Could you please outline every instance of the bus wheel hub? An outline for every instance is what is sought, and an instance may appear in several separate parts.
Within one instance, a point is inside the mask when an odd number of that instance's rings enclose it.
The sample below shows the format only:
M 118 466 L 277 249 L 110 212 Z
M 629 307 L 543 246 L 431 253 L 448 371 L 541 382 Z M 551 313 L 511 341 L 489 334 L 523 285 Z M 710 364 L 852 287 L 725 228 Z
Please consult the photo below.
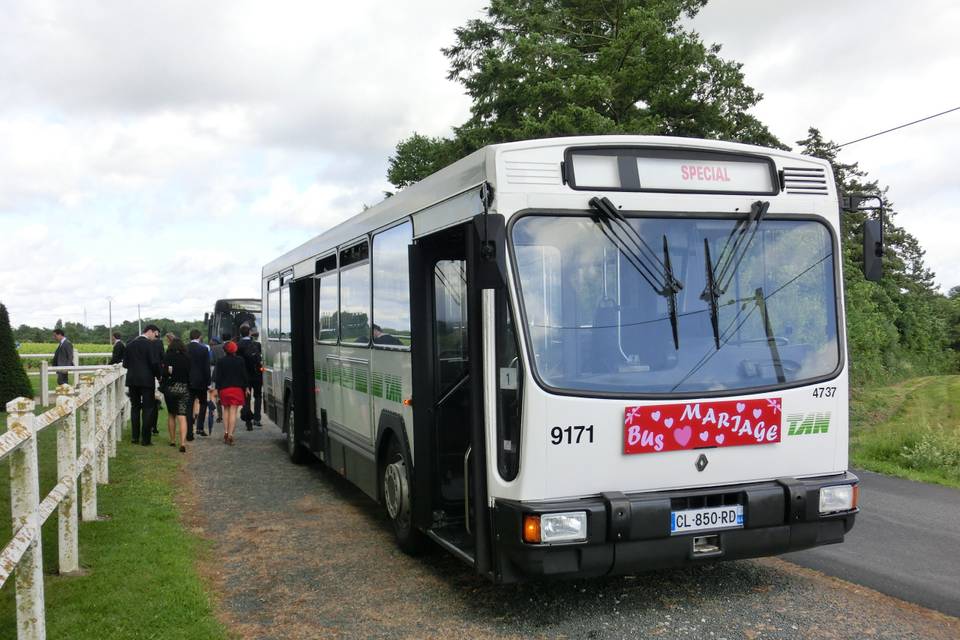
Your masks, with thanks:
M 389 516 L 395 520 L 401 519 L 408 503 L 408 488 L 404 463 L 401 459 L 390 464 L 385 468 L 384 477 L 384 498 Z

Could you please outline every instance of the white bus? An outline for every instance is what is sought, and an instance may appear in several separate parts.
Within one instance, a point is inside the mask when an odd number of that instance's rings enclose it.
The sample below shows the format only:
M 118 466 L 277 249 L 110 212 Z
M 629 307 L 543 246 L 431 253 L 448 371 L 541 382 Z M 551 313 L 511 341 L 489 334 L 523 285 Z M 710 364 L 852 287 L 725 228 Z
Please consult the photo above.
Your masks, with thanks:
M 857 515 L 858 479 L 848 472 L 848 392 L 837 195 L 828 162 L 782 151 L 716 141 L 640 136 L 592 136 L 528 141 L 487 146 L 298 247 L 263 267 L 266 405 L 287 435 L 290 458 L 299 463 L 314 455 L 385 506 L 401 548 L 414 553 L 428 537 L 495 582 L 512 582 L 540 576 L 595 576 L 774 554 L 843 541 Z

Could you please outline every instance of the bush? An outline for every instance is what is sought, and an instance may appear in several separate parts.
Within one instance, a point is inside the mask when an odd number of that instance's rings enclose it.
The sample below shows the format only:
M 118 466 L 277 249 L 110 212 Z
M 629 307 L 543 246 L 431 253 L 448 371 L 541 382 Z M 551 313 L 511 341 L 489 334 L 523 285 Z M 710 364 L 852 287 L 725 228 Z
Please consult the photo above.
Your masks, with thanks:
M 0 411 L 5 410 L 6 403 L 15 398 L 21 396 L 29 398 L 33 396 L 33 390 L 16 348 L 6 307 L 0 302 Z
M 960 439 L 949 437 L 948 432 L 928 430 L 913 444 L 903 446 L 900 455 L 904 465 L 910 468 L 921 470 L 936 469 L 948 476 L 960 478 Z

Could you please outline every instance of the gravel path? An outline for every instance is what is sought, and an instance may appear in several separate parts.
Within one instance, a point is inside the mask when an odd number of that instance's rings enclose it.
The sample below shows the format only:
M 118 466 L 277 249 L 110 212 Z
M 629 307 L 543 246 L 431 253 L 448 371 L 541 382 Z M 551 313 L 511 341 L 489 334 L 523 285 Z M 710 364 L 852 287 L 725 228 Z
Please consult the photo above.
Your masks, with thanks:
M 282 433 L 271 424 L 253 432 L 238 431 L 236 447 L 226 447 L 218 437 L 198 441 L 188 454 L 187 484 L 192 490 L 184 505 L 187 521 L 212 544 L 211 554 L 202 568 L 217 592 L 219 616 L 238 637 L 295 640 L 303 638 L 698 638 L 891 638 L 960 639 L 960 621 L 776 559 L 744 561 L 607 579 L 495 586 L 476 576 L 470 569 L 441 550 L 415 560 L 395 548 L 388 524 L 379 507 L 357 489 L 319 464 L 296 466 L 287 461 Z

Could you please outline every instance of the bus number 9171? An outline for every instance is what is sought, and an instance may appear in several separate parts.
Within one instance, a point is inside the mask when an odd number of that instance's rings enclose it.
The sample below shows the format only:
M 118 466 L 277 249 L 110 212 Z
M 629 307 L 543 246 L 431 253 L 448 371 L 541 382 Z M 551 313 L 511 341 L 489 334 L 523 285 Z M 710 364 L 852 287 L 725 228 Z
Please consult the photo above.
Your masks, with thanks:
M 590 425 L 581 425 L 562 427 L 556 426 L 551 429 L 551 439 L 553 445 L 568 444 L 594 443 L 594 428 L 592 424 Z

